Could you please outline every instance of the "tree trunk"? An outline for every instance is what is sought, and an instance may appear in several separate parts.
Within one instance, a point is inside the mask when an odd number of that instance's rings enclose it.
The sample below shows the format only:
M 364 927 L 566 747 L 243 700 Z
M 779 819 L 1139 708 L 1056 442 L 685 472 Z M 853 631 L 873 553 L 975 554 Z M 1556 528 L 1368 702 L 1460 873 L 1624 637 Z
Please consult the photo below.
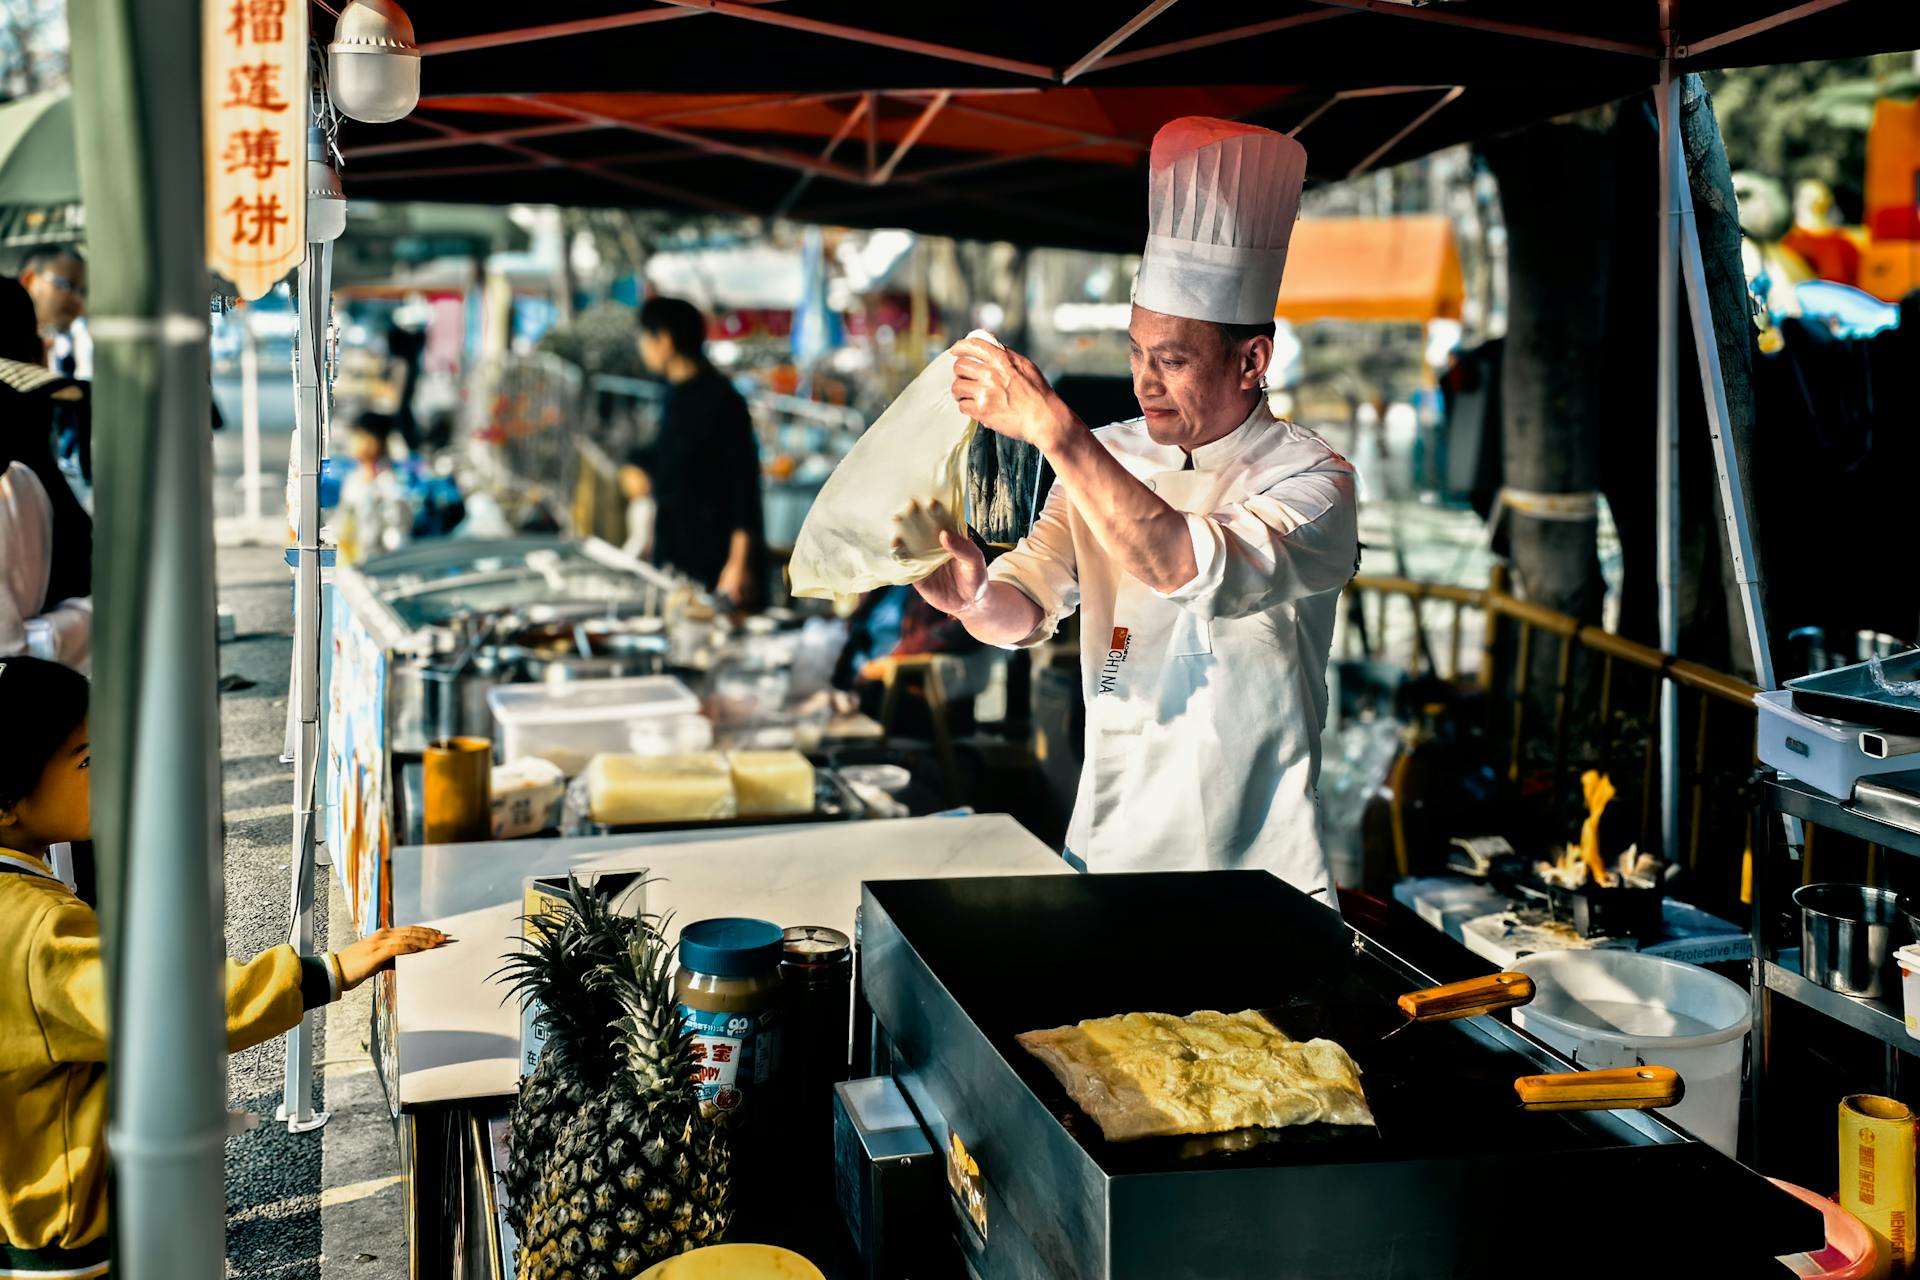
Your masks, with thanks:
M 1612 151 L 1600 112 L 1543 125 L 1489 143 L 1482 149 L 1500 183 L 1503 214 L 1508 234 L 1509 316 L 1502 374 L 1504 482 L 1512 489 L 1543 494 L 1589 494 L 1599 487 L 1603 369 L 1597 350 L 1612 263 Z M 1595 519 L 1542 519 L 1510 507 L 1505 520 L 1518 584 L 1528 600 L 1588 622 L 1598 622 L 1604 592 L 1597 559 Z

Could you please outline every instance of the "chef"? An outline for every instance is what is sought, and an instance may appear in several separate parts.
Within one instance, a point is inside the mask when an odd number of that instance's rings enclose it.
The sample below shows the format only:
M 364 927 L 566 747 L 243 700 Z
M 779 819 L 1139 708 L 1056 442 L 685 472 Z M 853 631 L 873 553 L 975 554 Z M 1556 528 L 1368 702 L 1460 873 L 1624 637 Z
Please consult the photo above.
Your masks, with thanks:
M 1317 833 L 1314 801 L 1328 697 L 1326 671 L 1339 592 L 1357 569 L 1354 470 L 1316 435 L 1271 415 L 1264 390 L 1278 289 L 1304 177 L 1305 150 L 1286 135 L 1229 121 L 1189 116 L 1165 125 L 1150 151 L 1149 234 L 1134 291 L 1129 337 L 1133 387 L 1144 416 L 1091 431 L 1063 403 L 1031 361 L 982 337 L 958 342 L 954 396 L 961 410 L 991 430 L 1038 446 L 1059 476 L 1030 534 L 989 568 L 970 540 L 942 533 L 951 561 L 917 585 L 923 596 L 989 644 L 1024 648 L 1048 638 L 1077 607 L 1087 719 L 1086 757 L 1067 841 L 1068 859 L 1090 872 L 1263 867 L 1332 905 L 1331 873 Z

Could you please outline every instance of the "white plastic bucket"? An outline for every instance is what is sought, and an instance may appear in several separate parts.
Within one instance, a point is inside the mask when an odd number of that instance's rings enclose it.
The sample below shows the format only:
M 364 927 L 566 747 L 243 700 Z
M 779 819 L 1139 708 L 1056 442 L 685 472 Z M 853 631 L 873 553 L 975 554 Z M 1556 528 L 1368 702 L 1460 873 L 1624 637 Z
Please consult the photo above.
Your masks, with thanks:
M 1586 1071 L 1654 1063 L 1677 1070 L 1685 1084 L 1685 1099 L 1663 1116 L 1731 1157 L 1736 1155 L 1744 1043 L 1752 1015 L 1748 991 L 1704 968 L 1619 949 L 1538 953 L 1510 966 L 1533 977 L 1537 989 L 1533 1002 L 1514 1010 L 1514 1022 Z

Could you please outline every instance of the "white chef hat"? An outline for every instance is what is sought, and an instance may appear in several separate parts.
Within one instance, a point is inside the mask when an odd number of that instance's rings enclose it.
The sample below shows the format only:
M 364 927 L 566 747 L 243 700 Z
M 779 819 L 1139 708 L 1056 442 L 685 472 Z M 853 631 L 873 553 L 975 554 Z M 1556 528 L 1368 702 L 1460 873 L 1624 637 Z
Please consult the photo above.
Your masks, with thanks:
M 1290 233 L 1298 212 L 1306 164 L 1306 150 L 1295 140 L 1277 132 L 1222 119 L 1192 116 L 1170 121 L 1156 133 L 1150 153 L 1148 238 L 1132 297 L 1139 306 L 1166 314 L 1221 323 L 1257 323 L 1273 319 Z

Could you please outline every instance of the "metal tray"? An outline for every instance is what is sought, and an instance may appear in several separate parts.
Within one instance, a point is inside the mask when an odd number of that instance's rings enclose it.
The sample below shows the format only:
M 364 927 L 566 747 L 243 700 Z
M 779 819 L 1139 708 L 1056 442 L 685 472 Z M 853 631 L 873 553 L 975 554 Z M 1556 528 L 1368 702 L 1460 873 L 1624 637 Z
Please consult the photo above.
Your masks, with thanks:
M 1920 833 L 1920 768 L 1862 779 L 1856 784 L 1852 807 L 1863 814 L 1909 831 Z
M 1920 698 L 1896 698 L 1877 687 L 1866 662 L 1793 679 L 1787 682 L 1795 707 L 1804 713 L 1848 721 L 1877 728 L 1920 734 Z M 1883 671 L 1891 681 L 1920 680 L 1920 649 L 1883 659 Z
M 866 815 L 866 808 L 841 781 L 836 771 L 815 765 L 815 807 L 811 813 L 777 816 L 745 816 L 727 819 L 647 824 L 607 825 L 583 819 L 569 834 L 579 836 L 625 835 L 667 831 L 701 830 L 790 825 L 859 819 Z

